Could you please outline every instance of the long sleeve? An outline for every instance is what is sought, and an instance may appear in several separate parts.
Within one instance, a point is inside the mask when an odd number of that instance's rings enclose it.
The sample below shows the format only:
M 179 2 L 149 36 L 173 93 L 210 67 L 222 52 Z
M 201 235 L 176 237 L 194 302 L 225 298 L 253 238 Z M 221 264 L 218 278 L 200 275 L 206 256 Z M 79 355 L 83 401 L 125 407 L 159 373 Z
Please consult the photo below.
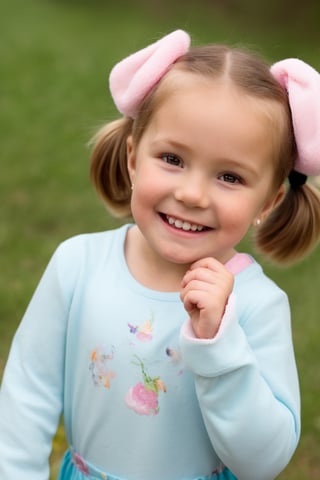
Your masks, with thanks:
M 234 474 L 240 480 L 273 480 L 288 463 L 297 445 L 300 432 L 300 404 L 298 380 L 292 345 L 289 308 L 286 295 L 271 282 L 267 281 L 261 290 L 258 285 L 240 289 L 231 295 L 219 333 L 213 340 L 201 340 L 194 338 L 190 324 L 186 323 L 182 329 L 180 340 L 182 353 L 185 363 L 194 374 L 198 399 L 207 431 L 214 449 L 222 461 Z M 244 296 L 250 297 L 245 306 Z
M 13 341 L 0 392 L 0 478 L 4 480 L 22 479 L 27 480 L 44 480 L 49 478 L 48 460 L 51 450 L 52 438 L 56 430 L 62 409 L 65 336 L 69 304 L 66 292 L 68 283 L 72 284 L 72 276 L 68 270 L 68 262 L 64 266 L 58 261 L 59 253 L 55 252 L 35 292 Z

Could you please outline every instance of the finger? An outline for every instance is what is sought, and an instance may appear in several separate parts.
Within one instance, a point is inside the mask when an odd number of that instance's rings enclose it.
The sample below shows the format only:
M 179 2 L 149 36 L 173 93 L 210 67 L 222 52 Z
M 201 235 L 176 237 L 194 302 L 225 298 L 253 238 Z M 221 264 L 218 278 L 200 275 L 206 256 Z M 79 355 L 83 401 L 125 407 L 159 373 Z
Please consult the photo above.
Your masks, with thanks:
M 212 257 L 205 257 L 205 258 L 198 260 L 195 262 L 190 266 L 190 270 L 193 270 L 199 268 L 199 267 L 211 269 L 211 270 L 218 271 L 222 269 L 225 269 L 224 265 L 216 259 Z
M 218 305 L 225 305 L 229 296 L 231 292 L 223 288 L 218 289 L 216 288 L 211 288 L 206 284 L 201 284 L 201 282 L 195 282 L 192 286 L 181 291 L 180 298 L 185 305 L 186 303 L 195 305 L 197 308 L 202 309 L 207 308 L 205 309 L 217 308 Z
M 233 274 L 231 272 L 224 268 L 219 271 L 214 271 L 207 268 L 199 267 L 193 270 L 188 270 L 183 278 L 181 283 L 181 287 L 184 288 L 191 282 L 198 280 L 207 283 L 211 285 L 215 285 L 219 288 L 227 288 L 228 290 L 233 288 L 234 278 Z
M 215 283 L 219 277 L 216 272 L 211 271 L 207 268 L 199 267 L 199 268 L 192 270 L 188 270 L 184 276 L 182 280 L 181 285 L 184 286 L 190 282 L 194 280 L 198 280 L 209 283 Z
M 211 257 L 207 257 L 198 261 L 191 265 L 189 269 L 186 273 L 188 279 L 192 278 L 190 272 L 197 272 L 201 270 L 203 272 L 208 271 L 206 272 L 211 272 L 214 274 L 223 275 L 229 281 L 233 281 L 234 276 L 226 267 L 215 259 Z
M 200 310 L 204 310 L 207 306 L 208 301 L 208 297 L 207 292 L 205 292 L 201 290 L 192 290 L 187 292 L 184 296 L 183 301 L 185 309 L 189 312 L 195 309 Z
M 198 280 L 192 280 L 194 281 L 188 283 L 181 291 L 181 292 L 180 296 L 183 302 L 187 295 L 192 294 L 197 294 L 197 292 L 205 293 L 207 295 L 212 297 L 214 296 L 214 292 L 218 289 L 211 286 L 213 285 L 211 285 L 206 282 L 202 282 Z

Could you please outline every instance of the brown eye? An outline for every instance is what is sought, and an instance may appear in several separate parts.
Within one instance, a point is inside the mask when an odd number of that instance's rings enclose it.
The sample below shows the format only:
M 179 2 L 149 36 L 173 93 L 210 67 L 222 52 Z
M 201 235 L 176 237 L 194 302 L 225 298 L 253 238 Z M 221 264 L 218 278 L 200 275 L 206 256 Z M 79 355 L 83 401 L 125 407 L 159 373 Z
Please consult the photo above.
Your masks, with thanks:
M 173 154 L 163 154 L 162 157 L 163 160 L 170 165 L 180 167 L 182 168 L 183 166 L 182 160 L 177 156 Z
M 241 181 L 239 177 L 233 174 L 229 173 L 225 173 L 225 174 L 220 175 L 219 179 L 225 182 L 233 184 L 238 183 L 242 182 Z

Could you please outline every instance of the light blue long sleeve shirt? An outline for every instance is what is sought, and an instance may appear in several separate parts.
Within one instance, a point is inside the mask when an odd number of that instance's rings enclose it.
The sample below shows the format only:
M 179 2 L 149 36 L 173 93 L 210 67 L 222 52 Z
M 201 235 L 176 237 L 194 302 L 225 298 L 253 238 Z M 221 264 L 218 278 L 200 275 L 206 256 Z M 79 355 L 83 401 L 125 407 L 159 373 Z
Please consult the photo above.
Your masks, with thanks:
M 291 336 L 290 312 L 286 295 L 263 272 L 255 261 L 235 276 L 235 284 L 218 335 L 212 340 L 195 339 L 178 293 L 153 291 L 139 284 L 130 274 L 124 257 L 124 241 L 129 225 L 113 231 L 77 236 L 61 244 L 53 256 L 30 303 L 13 341 L 0 392 L 0 480 L 44 480 L 48 478 L 48 460 L 52 441 L 61 413 L 64 417 L 66 433 L 71 447 L 85 459 L 104 471 L 127 480 L 189 480 L 208 475 L 225 464 L 239 480 L 273 480 L 289 461 L 297 445 L 300 433 L 300 405 L 298 381 Z

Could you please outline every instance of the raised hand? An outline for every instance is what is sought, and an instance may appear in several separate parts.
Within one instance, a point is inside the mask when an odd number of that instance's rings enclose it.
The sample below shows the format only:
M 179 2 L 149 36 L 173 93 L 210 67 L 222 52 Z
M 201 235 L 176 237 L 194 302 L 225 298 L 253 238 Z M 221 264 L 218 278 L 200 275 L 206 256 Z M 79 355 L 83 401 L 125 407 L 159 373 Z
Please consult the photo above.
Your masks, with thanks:
M 233 289 L 234 277 L 221 263 L 213 258 L 209 257 L 200 260 L 191 265 L 190 269 L 186 273 L 182 279 L 180 296 L 185 308 L 189 315 L 194 333 L 196 337 L 206 339 L 213 338 L 218 332 L 228 299 Z

